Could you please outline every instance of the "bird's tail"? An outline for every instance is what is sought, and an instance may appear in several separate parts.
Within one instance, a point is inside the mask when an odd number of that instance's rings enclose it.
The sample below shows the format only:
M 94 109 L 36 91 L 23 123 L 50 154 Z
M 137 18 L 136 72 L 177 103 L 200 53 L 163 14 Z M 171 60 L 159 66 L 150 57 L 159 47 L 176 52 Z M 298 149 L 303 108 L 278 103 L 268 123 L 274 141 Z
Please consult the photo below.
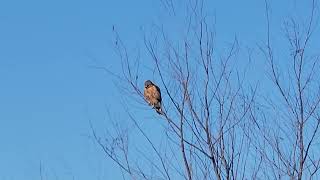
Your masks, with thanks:
M 154 107 L 155 109 L 158 114 L 162 115 L 163 113 L 161 105 L 161 103 L 159 103 L 155 106 Z
M 161 115 L 163 114 L 163 112 L 161 108 L 160 106 L 160 108 L 156 108 L 156 112 Z

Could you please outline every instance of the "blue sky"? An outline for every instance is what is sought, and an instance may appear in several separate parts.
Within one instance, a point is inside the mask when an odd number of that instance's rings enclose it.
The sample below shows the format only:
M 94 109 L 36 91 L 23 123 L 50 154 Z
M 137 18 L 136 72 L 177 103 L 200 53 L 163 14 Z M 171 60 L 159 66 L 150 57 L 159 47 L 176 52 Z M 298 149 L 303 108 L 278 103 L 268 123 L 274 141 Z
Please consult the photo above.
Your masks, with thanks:
M 160 1 L 140 0 L 136 1 L 126 0 L 99 0 L 95 1 L 83 0 L 60 0 L 50 1 L 32 0 L 28 1 L 18 0 L 1 0 L 0 5 L 0 158 L 0 180 L 23 179 L 39 179 L 39 168 L 41 163 L 44 169 L 45 175 L 48 179 L 73 179 L 92 179 L 119 178 L 119 172 L 114 163 L 106 159 L 100 149 L 87 137 L 90 133 L 88 119 L 98 122 L 105 116 L 105 105 L 109 107 L 114 117 L 120 120 L 127 117 L 119 100 L 121 98 L 111 76 L 99 70 L 90 68 L 92 64 L 97 63 L 111 69 L 115 72 L 121 72 L 120 59 L 116 56 L 112 44 L 113 37 L 112 26 L 116 27 L 125 43 L 130 47 L 142 46 L 142 34 L 141 29 L 147 29 L 154 23 L 170 24 L 176 21 L 167 19 Z M 237 35 L 242 45 L 254 47 L 257 43 L 261 43 L 264 37 L 265 31 L 264 1 L 250 0 L 240 1 L 228 0 L 223 2 L 213 1 L 206 7 L 209 13 L 216 14 L 217 24 L 218 42 L 223 44 L 231 41 Z M 281 33 L 281 19 L 289 15 L 298 2 L 292 0 L 280 1 L 271 1 L 272 11 L 272 23 L 276 27 L 274 33 Z M 147 107 L 143 106 L 134 109 L 138 113 L 149 113 Z M 142 60 L 145 67 L 151 66 L 150 61 Z M 146 72 L 142 78 L 146 78 L 151 72 Z M 177 30 L 171 34 L 180 34 Z M 144 59 L 149 57 L 143 54 Z

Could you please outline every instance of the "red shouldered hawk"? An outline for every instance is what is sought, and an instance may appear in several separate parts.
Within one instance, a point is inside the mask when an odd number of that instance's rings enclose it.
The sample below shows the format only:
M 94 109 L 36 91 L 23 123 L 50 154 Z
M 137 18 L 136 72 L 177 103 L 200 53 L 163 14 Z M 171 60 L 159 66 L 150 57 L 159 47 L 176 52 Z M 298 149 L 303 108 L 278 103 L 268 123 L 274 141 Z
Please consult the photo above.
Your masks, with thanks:
M 161 100 L 161 95 L 160 88 L 154 84 L 149 80 L 146 80 L 144 84 L 144 96 L 146 100 L 149 104 L 151 106 L 155 109 L 158 114 L 162 114 L 161 104 L 162 98 Z

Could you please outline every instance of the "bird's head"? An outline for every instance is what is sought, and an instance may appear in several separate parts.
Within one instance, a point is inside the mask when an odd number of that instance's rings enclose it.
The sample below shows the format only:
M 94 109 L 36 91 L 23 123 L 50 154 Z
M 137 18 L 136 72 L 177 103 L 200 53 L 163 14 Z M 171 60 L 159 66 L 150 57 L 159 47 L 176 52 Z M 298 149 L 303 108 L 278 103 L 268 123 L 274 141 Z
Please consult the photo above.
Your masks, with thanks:
M 144 87 L 147 88 L 152 85 L 154 84 L 149 80 L 147 80 L 146 82 L 145 80 Z

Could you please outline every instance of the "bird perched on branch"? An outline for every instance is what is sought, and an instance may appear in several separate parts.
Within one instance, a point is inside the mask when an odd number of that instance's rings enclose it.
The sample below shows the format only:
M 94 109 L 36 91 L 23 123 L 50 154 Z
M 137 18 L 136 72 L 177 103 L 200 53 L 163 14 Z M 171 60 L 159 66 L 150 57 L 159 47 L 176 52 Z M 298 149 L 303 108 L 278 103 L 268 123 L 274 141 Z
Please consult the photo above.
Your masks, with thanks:
M 146 80 L 144 84 L 144 95 L 145 99 L 148 103 L 151 106 L 155 109 L 158 114 L 162 114 L 161 101 L 162 101 L 161 96 L 160 88 L 154 84 L 150 80 Z

